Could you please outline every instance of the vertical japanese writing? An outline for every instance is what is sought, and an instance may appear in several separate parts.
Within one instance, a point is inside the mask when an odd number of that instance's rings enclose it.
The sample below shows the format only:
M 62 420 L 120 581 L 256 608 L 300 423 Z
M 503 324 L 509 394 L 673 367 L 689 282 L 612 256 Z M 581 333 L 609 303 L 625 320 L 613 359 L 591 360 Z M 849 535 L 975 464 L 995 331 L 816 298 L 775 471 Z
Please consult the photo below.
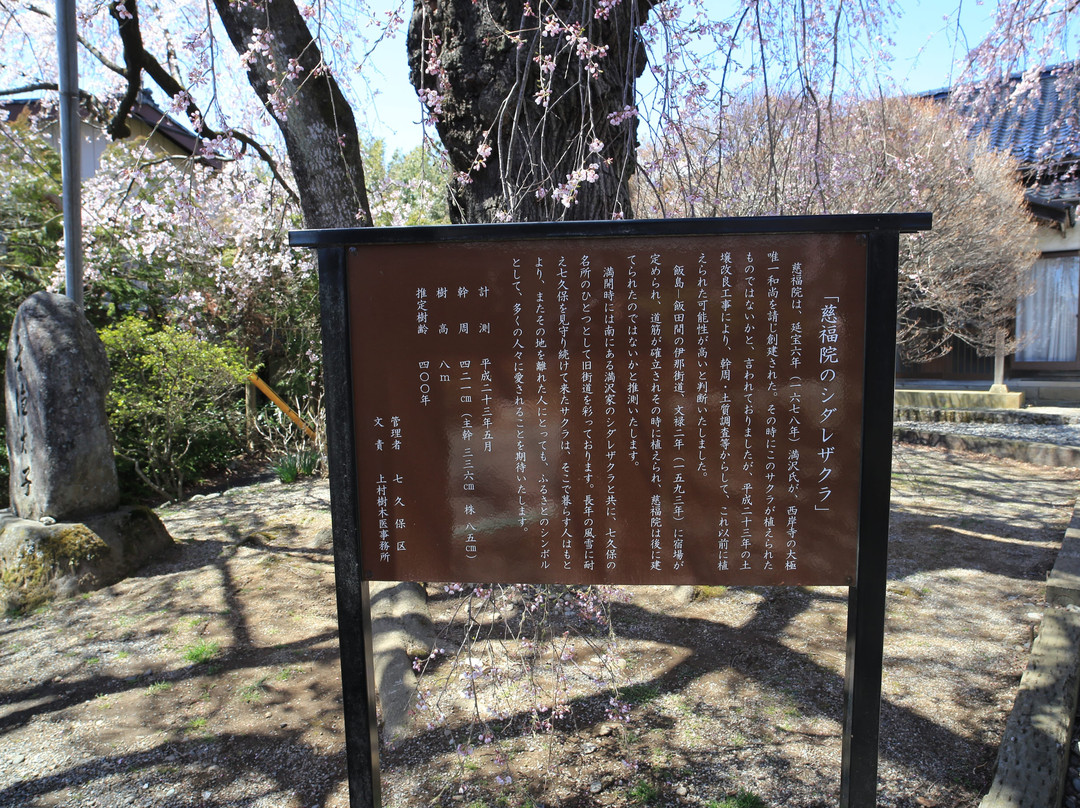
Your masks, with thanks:
M 427 307 L 427 289 L 422 287 L 417 287 L 417 335 L 426 335 L 428 332 L 428 321 L 429 313 Z
M 663 481 L 661 456 L 663 412 L 661 383 L 664 354 L 662 347 L 663 337 L 661 278 L 661 258 L 659 254 L 651 254 L 649 274 L 650 280 L 650 348 L 649 352 L 651 375 L 650 400 L 650 440 L 651 468 L 650 481 L 653 488 L 650 524 L 650 571 L 662 570 L 662 550 L 663 510 L 660 491 Z
M 476 490 L 476 469 L 473 450 L 474 445 L 473 386 L 471 360 L 458 360 L 458 398 L 460 417 L 460 432 L 462 467 L 462 490 L 470 495 Z
M 536 414 L 538 433 L 538 444 L 540 511 L 539 517 L 540 545 L 540 569 L 550 568 L 550 503 L 548 490 L 550 467 L 549 426 L 547 376 L 548 371 L 547 314 L 545 306 L 545 277 L 542 262 L 537 261 L 536 276 L 537 285 L 535 314 L 536 322 L 535 332 Z
M 568 268 L 565 256 L 560 256 L 557 267 L 557 289 L 559 349 L 558 353 L 561 473 L 560 480 L 560 501 L 562 510 L 561 547 L 563 552 L 564 568 L 568 568 L 573 546 L 572 515 L 573 503 L 570 458 L 571 453 L 570 420 L 572 401 L 571 395 L 569 335 L 570 330 Z
M 684 563 L 684 550 L 686 507 L 686 470 L 685 450 L 687 446 L 686 431 L 687 425 L 686 376 L 686 273 L 684 265 L 674 265 L 672 272 L 674 294 L 672 304 L 672 376 L 674 404 L 672 442 L 674 454 L 672 465 L 671 513 L 672 523 L 672 570 L 681 569 Z
M 480 386 L 480 401 L 482 405 L 481 414 L 481 451 L 487 454 L 492 453 L 494 440 L 493 427 L 493 414 L 492 403 L 493 399 L 492 374 L 492 361 L 489 357 L 481 358 Z
M 822 545 L 851 547 L 851 470 L 859 449 L 859 418 L 850 393 L 860 385 L 862 325 L 841 304 L 862 308 L 863 279 L 851 282 L 845 268 L 866 256 L 864 244 L 851 238 L 839 252 L 826 240 L 809 243 L 778 233 L 772 236 L 716 236 L 696 242 L 668 236 L 627 241 L 604 237 L 581 244 L 529 239 L 487 254 L 478 245 L 447 245 L 436 261 L 411 269 L 404 283 L 362 288 L 353 322 L 366 323 L 353 340 L 354 356 L 377 343 L 390 348 L 368 352 L 355 367 L 365 381 L 400 376 L 394 383 L 364 382 L 360 387 L 378 403 L 357 402 L 362 518 L 372 545 L 364 548 L 366 565 L 395 575 L 421 558 L 445 560 L 468 579 L 487 569 L 538 582 L 622 580 L 664 582 L 818 582 L 823 576 Z M 425 560 L 424 578 L 439 574 L 438 562 Z M 386 266 L 388 250 L 362 266 Z M 397 488 L 403 473 L 414 488 Z M 446 501 L 427 496 L 442 487 Z
M 787 508 L 785 570 L 792 571 L 798 570 L 799 505 L 801 486 L 800 454 L 802 406 L 802 385 L 801 366 L 803 362 L 803 268 L 800 260 L 791 264 L 790 281 L 789 341 L 788 414 L 787 437 L 790 444 L 787 451 L 787 491 L 790 503 Z
M 695 389 L 695 398 L 698 454 L 696 470 L 703 478 L 708 476 L 707 458 L 708 454 L 707 429 L 709 418 L 709 325 L 707 260 L 705 254 L 700 253 L 698 260 L 696 303 L 696 367 L 697 377 Z
M 721 254 L 720 281 L 720 312 L 719 411 L 718 425 L 719 429 L 719 468 L 717 484 L 721 495 L 719 501 L 720 512 L 717 536 L 717 570 L 728 571 L 730 563 L 730 543 L 731 537 L 729 511 L 730 493 L 729 489 L 730 483 L 729 478 L 732 443 L 732 401 L 731 396 L 732 362 L 729 356 L 732 295 L 732 254 L 726 251 Z
M 405 481 L 402 475 L 394 475 L 389 482 L 384 474 L 379 474 L 376 480 L 375 498 L 378 532 L 379 560 L 388 563 L 391 559 L 391 550 L 398 554 L 407 550 L 406 540 L 401 537 L 407 528 L 407 519 L 405 513 L 405 504 L 402 493 Z
M 526 437 L 525 368 L 525 347 L 523 342 L 526 338 L 522 320 L 523 306 L 522 272 L 517 259 L 514 260 L 513 283 L 516 294 L 512 304 L 513 318 L 512 336 L 515 432 L 516 436 L 514 469 L 515 475 L 519 525 L 525 530 L 528 519 L 528 508 L 526 499 L 527 467 L 528 452 Z M 538 266 L 542 263 L 537 259 Z
M 420 404 L 425 407 L 431 405 L 431 376 L 430 369 L 431 365 L 430 360 L 418 360 L 418 387 Z
M 29 419 L 29 391 L 23 364 L 24 347 L 17 331 L 14 336 L 13 355 L 13 364 L 16 376 L 15 385 L 15 416 L 17 449 L 16 456 L 10 459 L 16 464 L 17 478 L 16 486 L 22 490 L 23 496 L 29 497 L 33 486 L 31 475 L 29 444 L 30 440 Z
M 753 442 L 756 438 L 754 430 L 754 404 L 757 334 L 756 312 L 755 308 L 756 294 L 755 286 L 756 274 L 753 254 L 747 253 L 745 266 L 743 267 L 742 336 L 747 347 L 747 354 L 743 361 L 742 386 L 742 427 L 741 466 L 743 477 L 740 504 L 740 569 L 746 571 L 751 569 L 751 550 L 754 525 L 755 491 L 754 479 L 755 469 Z
M 604 515 L 606 527 L 604 549 L 605 569 L 616 570 L 618 555 L 617 532 L 616 460 L 617 456 L 616 439 L 618 429 L 616 420 L 617 408 L 616 350 L 615 345 L 615 269 L 609 265 L 603 268 L 603 280 L 604 362 L 604 413 L 605 435 L 605 465 L 604 478 L 606 483 Z
M 838 323 L 838 308 L 840 300 L 839 296 L 825 296 L 826 303 L 821 307 L 819 335 L 820 343 L 819 352 L 821 391 L 821 412 L 819 422 L 821 430 L 821 447 L 819 454 L 821 461 L 821 468 L 818 481 L 819 485 L 815 510 L 831 510 L 826 504 L 832 494 L 832 484 L 830 480 L 835 464 L 834 455 L 835 451 L 833 426 L 829 421 L 837 411 L 836 406 L 830 406 L 836 394 L 835 383 L 837 377 L 836 366 L 839 362 Z
M 776 516 L 777 443 L 778 430 L 777 405 L 775 400 L 779 394 L 778 382 L 779 350 L 779 312 L 780 276 L 779 255 L 775 250 L 767 255 L 769 264 L 766 270 L 767 329 L 766 340 L 766 386 L 767 398 L 764 433 L 765 440 L 763 536 L 763 570 L 774 570 L 774 535 Z
M 390 529 L 389 494 L 387 480 L 383 474 L 379 474 L 376 483 L 376 506 L 380 561 L 390 562 L 390 540 L 391 536 Z
M 595 480 L 596 476 L 593 457 L 595 420 L 594 395 L 593 343 L 595 338 L 595 327 L 593 315 L 594 297 L 592 287 L 592 273 L 589 255 L 583 255 L 580 262 L 579 275 L 581 311 L 581 370 L 580 383 L 582 428 L 582 447 L 584 458 L 583 478 L 585 485 L 582 508 L 583 520 L 582 542 L 584 553 L 583 567 L 587 570 L 595 569 L 595 525 L 596 495 Z M 569 563 L 568 557 L 564 557 L 564 565 Z
M 633 464 L 639 465 L 638 431 L 640 422 L 639 339 L 639 315 L 638 280 L 635 255 L 629 255 L 628 260 L 626 286 L 626 325 L 627 355 L 626 396 L 628 423 L 628 457 Z
M 448 299 L 448 289 L 444 285 L 436 288 L 436 300 L 444 300 Z M 437 333 L 440 335 L 445 336 L 449 334 L 449 325 L 445 322 L 440 322 L 437 328 Z
M 474 511 L 473 500 L 476 490 L 476 469 L 474 449 L 473 386 L 471 360 L 458 360 L 458 401 L 460 416 L 460 431 L 461 481 L 466 522 L 466 558 L 475 559 L 478 554 L 477 536 L 472 517 Z
M 404 534 L 408 526 L 405 511 L 405 503 L 401 492 L 406 490 L 404 476 L 396 473 L 392 479 L 393 491 L 392 501 L 395 536 L 397 537 L 395 544 L 395 552 L 404 552 L 407 548 L 405 539 L 401 538 Z

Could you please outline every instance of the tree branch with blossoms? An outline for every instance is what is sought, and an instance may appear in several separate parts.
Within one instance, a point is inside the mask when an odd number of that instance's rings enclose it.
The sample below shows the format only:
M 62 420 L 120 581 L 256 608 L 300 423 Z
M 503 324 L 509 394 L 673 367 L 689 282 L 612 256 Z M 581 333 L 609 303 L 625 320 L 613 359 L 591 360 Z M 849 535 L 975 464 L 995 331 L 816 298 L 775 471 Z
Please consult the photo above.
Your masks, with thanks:
M 110 14 L 116 22 L 122 43 L 125 62 L 126 91 L 106 130 L 115 139 L 123 139 L 130 135 L 127 119 L 137 98 L 144 72 L 172 99 L 173 107 L 187 115 L 202 143 L 201 151 L 203 157 L 220 157 L 216 147 L 227 146 L 230 141 L 240 142 L 242 148 L 234 149 L 234 157 L 241 156 L 246 148 L 251 148 L 267 166 L 275 178 L 294 201 L 299 201 L 299 195 L 283 172 L 278 162 L 262 144 L 246 133 L 236 130 L 220 133 L 207 126 L 203 114 L 185 87 L 144 47 L 139 25 L 138 8 L 136 0 L 118 0 L 110 4 Z

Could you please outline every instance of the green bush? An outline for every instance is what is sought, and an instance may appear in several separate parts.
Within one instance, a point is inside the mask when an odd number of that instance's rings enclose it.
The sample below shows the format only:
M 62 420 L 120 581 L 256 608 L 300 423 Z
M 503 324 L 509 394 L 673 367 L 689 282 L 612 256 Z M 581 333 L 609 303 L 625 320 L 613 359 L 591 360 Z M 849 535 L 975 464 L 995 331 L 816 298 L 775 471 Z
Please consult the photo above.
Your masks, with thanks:
M 753 793 L 744 789 L 740 789 L 736 795 L 727 797 L 721 801 L 711 800 L 707 803 L 706 808 L 766 808 L 766 804 L 760 797 Z
M 41 135 L 34 133 L 24 121 L 10 121 L 3 124 L 0 139 L 0 224 L 0 508 L 9 507 L 8 460 L 5 438 L 6 419 L 3 390 L 5 353 L 12 324 L 18 306 L 30 295 L 45 288 L 56 269 L 63 232 L 59 207 L 60 183 L 60 166 L 58 154 Z
M 304 476 L 311 476 L 317 471 L 321 457 L 316 450 L 303 450 L 295 453 L 284 454 L 273 463 L 272 468 L 275 474 L 282 483 L 291 483 Z
M 182 499 L 185 483 L 222 464 L 243 449 L 240 435 L 242 383 L 250 372 L 237 348 L 212 344 L 169 325 L 156 329 L 139 317 L 130 317 L 99 332 L 108 354 L 113 382 L 108 398 L 109 420 L 114 433 L 120 473 L 130 472 L 152 490 L 169 499 Z
M 281 483 L 290 483 L 294 482 L 299 478 L 300 474 L 297 456 L 293 454 L 286 454 L 281 457 L 273 464 L 272 468 Z

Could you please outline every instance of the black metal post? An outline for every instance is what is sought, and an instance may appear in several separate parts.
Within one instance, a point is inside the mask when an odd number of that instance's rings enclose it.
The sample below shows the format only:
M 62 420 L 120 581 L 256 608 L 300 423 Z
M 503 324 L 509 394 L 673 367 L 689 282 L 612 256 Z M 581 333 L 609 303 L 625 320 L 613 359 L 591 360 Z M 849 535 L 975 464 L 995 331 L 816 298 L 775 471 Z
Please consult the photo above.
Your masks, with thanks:
M 352 414 L 353 392 L 345 247 L 325 247 L 318 250 L 326 410 L 326 419 L 340 651 L 341 659 L 345 734 L 351 808 L 379 808 L 381 801 L 379 775 L 379 742 L 376 710 L 369 591 L 367 582 L 361 579 L 359 518 L 357 498 L 357 474 L 354 425 Z
M 841 808 L 865 808 L 876 805 L 878 758 L 890 499 L 894 379 L 894 366 L 899 236 L 895 231 L 868 234 L 867 265 L 867 291 L 861 485 L 858 552 L 856 578 L 849 589 L 844 727 L 842 749 Z

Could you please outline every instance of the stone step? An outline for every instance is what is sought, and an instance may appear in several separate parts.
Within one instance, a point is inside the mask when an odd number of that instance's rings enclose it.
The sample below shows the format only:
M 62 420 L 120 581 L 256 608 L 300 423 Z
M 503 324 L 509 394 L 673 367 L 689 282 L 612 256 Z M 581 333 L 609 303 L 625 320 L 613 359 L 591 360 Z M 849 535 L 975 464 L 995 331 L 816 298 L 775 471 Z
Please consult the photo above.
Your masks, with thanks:
M 894 411 L 894 420 L 901 422 L 932 423 L 936 422 L 961 423 L 996 423 L 1030 425 L 1057 425 L 1080 424 L 1080 410 L 1073 412 L 1049 412 L 1041 410 L 1023 409 L 963 409 L 907 406 L 895 406 Z
M 894 427 L 894 439 L 909 444 L 932 446 L 979 453 L 1051 467 L 1080 468 L 1080 447 L 1040 442 L 942 432 L 931 429 L 920 430 L 902 427 Z
M 976 390 L 906 389 L 895 389 L 894 402 L 897 407 L 923 407 L 945 409 L 1018 409 L 1024 406 L 1024 393 L 1017 392 L 994 393 Z

